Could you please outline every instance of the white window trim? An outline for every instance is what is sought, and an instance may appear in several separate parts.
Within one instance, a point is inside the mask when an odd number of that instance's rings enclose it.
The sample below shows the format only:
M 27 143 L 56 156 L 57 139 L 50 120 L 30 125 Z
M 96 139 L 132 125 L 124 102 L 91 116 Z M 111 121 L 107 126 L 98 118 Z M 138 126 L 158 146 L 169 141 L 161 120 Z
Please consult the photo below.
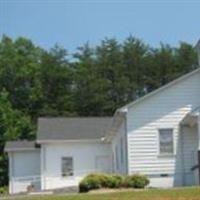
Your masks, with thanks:
M 164 157 L 171 157 L 175 156 L 175 151 L 176 153 L 175 148 L 175 140 L 174 127 L 161 127 L 157 129 L 157 156 L 162 158 L 162 157 L 166 158 Z M 160 151 L 160 130 L 165 130 L 167 129 L 172 130 L 173 145 L 173 153 L 167 154 L 161 154 Z

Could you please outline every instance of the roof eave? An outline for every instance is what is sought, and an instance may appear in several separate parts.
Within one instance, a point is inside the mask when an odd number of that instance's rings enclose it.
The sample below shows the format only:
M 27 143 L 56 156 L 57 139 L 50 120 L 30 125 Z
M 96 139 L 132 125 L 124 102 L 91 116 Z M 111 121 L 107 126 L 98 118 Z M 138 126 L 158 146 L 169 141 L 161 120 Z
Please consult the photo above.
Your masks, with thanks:
M 53 139 L 49 140 L 45 139 L 38 139 L 37 142 L 38 144 L 51 143 L 68 143 L 83 142 L 85 143 L 90 142 L 94 142 L 94 143 L 98 142 L 102 142 L 104 139 L 104 137 L 100 138 L 94 139 L 70 139 L 68 140 L 64 139 L 66 140 L 60 139 Z
M 4 152 L 8 152 L 6 153 L 13 152 L 26 151 L 31 151 L 38 150 L 41 148 L 8 148 L 4 149 Z

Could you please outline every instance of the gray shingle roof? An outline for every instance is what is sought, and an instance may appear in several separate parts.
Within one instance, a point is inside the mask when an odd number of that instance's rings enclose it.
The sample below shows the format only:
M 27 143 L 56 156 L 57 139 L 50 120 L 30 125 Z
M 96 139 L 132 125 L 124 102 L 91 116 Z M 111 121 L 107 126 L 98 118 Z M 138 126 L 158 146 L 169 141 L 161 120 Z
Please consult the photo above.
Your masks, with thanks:
M 10 141 L 6 142 L 6 144 L 4 150 L 5 151 L 7 152 L 10 151 L 27 150 L 32 150 L 37 148 L 38 146 L 35 141 L 27 141 L 23 140 L 25 141 Z
M 110 126 L 112 121 L 112 117 L 78 117 L 74 118 L 39 118 L 38 123 L 37 141 L 38 140 L 40 141 L 45 140 L 82 140 L 99 139 L 105 136 L 106 132 Z

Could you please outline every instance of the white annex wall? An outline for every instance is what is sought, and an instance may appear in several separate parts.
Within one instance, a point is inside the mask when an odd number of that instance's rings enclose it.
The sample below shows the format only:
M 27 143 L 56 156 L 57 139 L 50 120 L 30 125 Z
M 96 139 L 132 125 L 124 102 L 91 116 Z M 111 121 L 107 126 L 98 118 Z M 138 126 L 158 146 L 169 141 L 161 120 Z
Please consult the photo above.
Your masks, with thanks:
M 155 95 L 148 98 L 130 108 L 129 108 L 127 116 L 128 142 L 128 158 L 129 172 L 130 174 L 137 173 L 147 174 L 151 179 L 151 186 L 166 187 L 182 185 L 183 183 L 182 177 L 183 169 L 180 159 L 181 153 L 181 140 L 179 128 L 179 124 L 186 114 L 200 105 L 200 73 L 198 72 L 192 76 L 160 92 Z M 174 139 L 175 155 L 170 157 L 160 157 L 158 154 L 158 128 L 174 128 Z M 168 177 L 162 177 L 160 176 L 168 174 Z M 191 136 L 188 134 L 187 139 Z
M 40 188 L 39 178 L 36 182 L 32 182 L 29 178 L 34 177 L 39 177 L 40 175 L 40 151 L 38 150 L 30 150 L 26 151 L 18 151 L 9 153 L 9 171 L 10 177 L 9 188 L 9 192 L 12 193 L 16 193 L 20 192 L 27 191 L 27 187 L 32 184 L 36 187 Z
M 115 173 L 126 174 L 127 172 L 127 158 L 126 156 L 127 150 L 126 143 L 127 145 L 126 127 L 126 123 L 125 119 L 124 119 L 121 124 L 117 131 L 116 132 L 112 140 L 112 150 L 113 168 L 114 168 L 113 171 Z M 117 165 L 117 161 L 118 159 L 118 163 Z
M 87 174 L 95 171 L 97 167 L 97 159 L 100 158 L 104 158 L 110 163 L 106 163 L 109 172 L 111 169 L 111 148 L 110 144 L 106 144 L 97 142 L 86 142 L 70 142 L 62 143 L 62 142 L 51 144 L 43 144 L 42 147 L 41 161 L 42 163 L 42 189 L 62 188 L 62 187 L 78 185 L 79 181 Z M 61 158 L 68 156 L 73 157 L 74 167 L 74 176 L 70 177 L 61 177 Z M 102 170 L 104 170 L 105 166 L 102 166 Z M 99 165 L 98 168 L 99 171 Z

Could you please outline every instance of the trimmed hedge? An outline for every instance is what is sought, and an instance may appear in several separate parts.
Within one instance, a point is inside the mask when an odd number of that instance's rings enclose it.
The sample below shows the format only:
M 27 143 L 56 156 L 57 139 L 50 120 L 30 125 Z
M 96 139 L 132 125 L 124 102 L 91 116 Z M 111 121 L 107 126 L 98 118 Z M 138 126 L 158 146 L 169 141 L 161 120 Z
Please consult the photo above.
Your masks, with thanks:
M 147 177 L 142 175 L 136 174 L 137 175 L 125 176 L 127 177 L 119 175 L 112 174 L 114 175 L 106 174 L 91 174 L 87 176 L 79 183 L 79 191 L 82 192 L 87 192 L 90 190 L 102 188 L 120 188 L 124 187 L 129 188 L 143 188 L 149 184 L 149 181 Z

